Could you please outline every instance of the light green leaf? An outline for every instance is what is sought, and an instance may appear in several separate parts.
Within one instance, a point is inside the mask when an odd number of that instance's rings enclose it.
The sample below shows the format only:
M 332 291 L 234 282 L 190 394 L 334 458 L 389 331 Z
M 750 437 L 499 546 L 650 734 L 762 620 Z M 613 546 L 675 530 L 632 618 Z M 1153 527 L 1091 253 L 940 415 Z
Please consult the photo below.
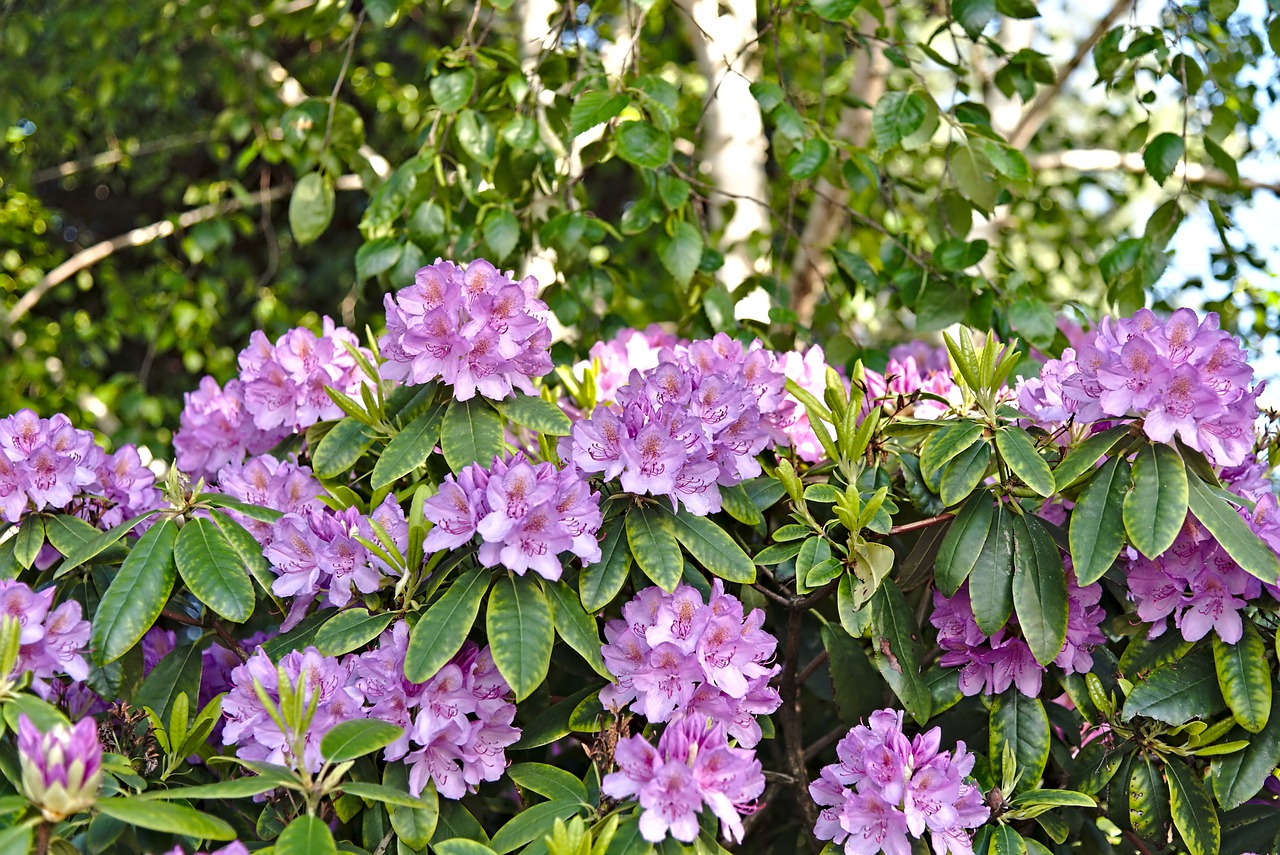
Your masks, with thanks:
M 455 113 L 465 107 L 470 100 L 474 89 L 476 74 L 469 66 L 458 70 L 439 74 L 432 78 L 429 84 L 430 93 L 437 106 L 445 113 Z
M 519 223 L 514 213 L 505 209 L 492 209 L 485 216 L 482 231 L 486 245 L 493 251 L 493 263 L 501 263 L 514 250 L 519 240 L 520 232 Z
M 418 798 L 421 803 L 420 808 L 392 804 L 388 811 L 392 828 L 399 839 L 410 848 L 420 851 L 425 850 L 439 829 L 441 809 L 438 794 L 433 781 L 428 781 Z M 408 792 L 408 766 L 403 763 L 388 763 L 384 769 L 382 781 L 383 786 L 397 792 Z
M 1213 650 L 1219 687 L 1226 702 L 1240 726 L 1251 733 L 1261 732 L 1267 723 L 1272 703 L 1272 683 L 1270 669 L 1266 660 L 1265 644 L 1251 621 L 1244 619 L 1242 638 L 1236 644 L 1226 644 L 1215 632 L 1213 636 Z
M 348 472 L 373 444 L 376 434 L 372 428 L 352 418 L 343 418 L 321 440 L 312 453 L 312 467 L 316 476 L 323 479 L 335 479 Z
M 928 111 L 927 103 L 921 95 L 915 92 L 893 91 L 885 94 L 874 105 L 872 116 L 872 127 L 878 147 L 882 150 L 889 150 L 918 130 L 925 121 Z
M 329 620 L 317 631 L 314 643 L 324 656 L 340 656 L 365 645 L 379 635 L 397 616 L 390 612 L 374 614 L 363 608 L 354 608 L 341 611 Z
M 341 722 L 328 731 L 322 739 L 320 747 L 322 756 L 330 762 L 337 763 L 357 758 L 381 749 L 398 739 L 403 733 L 403 728 L 376 718 L 366 718 Z
M 616 151 L 622 159 L 639 167 L 647 169 L 656 169 L 664 165 L 670 160 L 672 152 L 672 142 L 668 133 L 645 121 L 628 121 L 621 124 L 617 129 L 615 136 Z
M 197 518 L 186 523 L 177 535 L 173 553 L 177 569 L 187 587 L 195 597 L 225 619 L 237 623 L 243 623 L 253 612 L 255 600 L 253 588 L 242 561 L 223 534 L 211 520 Z
M 99 799 L 95 806 L 98 811 L 133 826 L 201 839 L 216 840 L 233 840 L 237 836 L 231 826 L 222 820 L 185 806 L 159 801 L 146 801 L 126 798 L 115 797 Z M 277 852 L 284 852 L 277 847 Z
M 689 282 L 699 266 L 704 246 L 702 234 L 695 224 L 681 220 L 673 223 L 671 236 L 663 235 L 658 238 L 658 251 L 661 262 L 677 283 L 683 286 Z
M 581 781 L 568 771 L 541 763 L 519 763 L 507 768 L 507 775 L 519 786 L 553 800 L 587 802 L 587 790 Z
M 363 280 L 370 279 L 394 267 L 404 251 L 404 242 L 396 238 L 384 237 L 367 241 L 357 251 L 355 259 L 356 274 L 358 279 Z
M 569 436 L 572 425 L 570 419 L 557 405 L 540 398 L 517 392 L 515 396 L 495 403 L 500 414 L 512 422 L 547 436 Z
M 952 15 L 961 25 L 971 39 L 977 39 L 985 27 L 996 15 L 996 5 L 995 0 L 953 0 L 951 7 Z
M 1191 855 L 1217 855 L 1220 845 L 1220 828 L 1217 812 L 1200 775 L 1180 761 L 1169 758 L 1164 766 L 1170 790 L 1170 807 L 1174 824 Z
M 296 818 L 280 833 L 273 848 L 273 855 L 337 855 L 337 847 L 329 828 L 318 816 L 303 815 Z
M 415 418 L 392 438 L 376 462 L 371 477 L 371 486 L 377 491 L 424 464 L 439 441 L 445 408 L 437 406 Z
M 1229 555 L 1246 571 L 1265 582 L 1275 583 L 1280 572 L 1280 559 L 1248 526 L 1229 503 L 1218 496 L 1198 477 L 1190 477 L 1189 482 L 1189 509 L 1218 541 Z
M 294 187 L 289 206 L 289 223 L 295 239 L 300 244 L 311 243 L 324 233 L 332 220 L 335 204 L 335 196 L 332 182 L 326 177 L 314 171 L 303 176 Z
M 578 95 L 570 111 L 570 134 L 575 137 L 596 126 L 615 118 L 624 110 L 630 99 L 624 94 L 612 94 L 607 91 L 590 91 Z
M 809 6 L 817 15 L 826 20 L 836 22 L 842 22 L 847 21 L 859 5 L 860 0 L 811 0 Z
M 551 833 L 556 818 L 566 819 L 578 812 L 583 806 L 578 800 L 553 800 L 525 808 L 494 834 L 490 846 L 497 855 L 504 855 L 546 835 Z
M 1014 426 L 1007 426 L 996 433 L 996 444 L 1001 457 L 1017 477 L 1038 494 L 1047 497 L 1053 494 L 1055 487 L 1054 475 L 1048 464 L 1037 450 L 1033 439 L 1024 429 Z

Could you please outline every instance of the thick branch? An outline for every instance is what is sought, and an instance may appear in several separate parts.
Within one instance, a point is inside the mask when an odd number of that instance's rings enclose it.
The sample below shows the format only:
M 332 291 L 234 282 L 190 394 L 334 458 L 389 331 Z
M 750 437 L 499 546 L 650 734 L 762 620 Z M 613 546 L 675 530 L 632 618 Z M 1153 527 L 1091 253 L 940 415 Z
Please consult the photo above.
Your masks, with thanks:
M 1060 169 L 1082 172 L 1107 172 L 1118 171 L 1144 175 L 1147 171 L 1141 155 L 1137 153 L 1125 153 L 1104 149 L 1076 149 L 1037 155 L 1030 160 L 1036 171 Z M 1180 161 L 1172 174 L 1190 184 L 1232 190 L 1263 190 L 1280 195 L 1280 182 L 1269 182 L 1243 178 L 1236 181 L 1228 174 L 1220 170 L 1206 168 L 1199 164 Z
M 1047 118 L 1053 102 L 1061 92 L 1067 81 L 1084 62 L 1096 44 L 1125 12 L 1133 0 L 1116 0 L 1091 33 L 1081 41 L 1072 57 L 1060 68 L 1052 85 L 1040 91 L 1020 119 L 1009 136 L 1009 142 L 1015 149 L 1023 149 L 1031 140 Z
M 8 330 L 36 306 L 47 292 L 79 272 L 100 262 L 119 250 L 146 245 L 174 234 L 179 228 L 183 229 L 246 208 L 272 203 L 287 196 L 292 191 L 292 185 L 283 184 L 243 197 L 235 197 L 189 210 L 174 218 L 158 221 L 96 244 L 78 252 L 70 258 L 50 271 L 15 303 L 3 320 L 3 329 Z M 363 185 L 359 175 L 343 175 L 336 180 L 335 188 L 339 190 L 361 189 Z

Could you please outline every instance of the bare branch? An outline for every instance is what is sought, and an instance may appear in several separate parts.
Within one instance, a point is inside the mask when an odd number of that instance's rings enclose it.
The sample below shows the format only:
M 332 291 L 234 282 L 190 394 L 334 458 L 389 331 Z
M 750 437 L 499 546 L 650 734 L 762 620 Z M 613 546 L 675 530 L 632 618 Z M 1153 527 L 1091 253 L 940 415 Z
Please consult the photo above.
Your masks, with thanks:
M 1060 93 L 1068 80 L 1083 63 L 1097 43 L 1125 12 L 1133 0 L 1117 0 L 1086 38 L 1081 41 L 1072 57 L 1060 68 L 1052 85 L 1040 91 L 1020 119 L 1009 136 L 1009 142 L 1014 148 L 1023 149 L 1031 140 L 1047 118 L 1053 101 Z
M 1035 170 L 1067 170 L 1079 172 L 1112 172 L 1117 171 L 1136 174 L 1145 174 L 1147 170 L 1140 153 L 1125 153 L 1104 149 L 1076 149 L 1043 154 L 1033 157 L 1030 162 Z M 1179 162 L 1172 175 L 1184 180 L 1189 184 L 1231 190 L 1262 190 L 1280 195 L 1280 182 L 1270 182 L 1241 178 L 1238 182 L 1221 170 L 1207 168 L 1195 163 Z
M 172 149 L 196 145 L 210 140 L 214 137 L 206 132 L 175 135 L 147 142 L 127 145 L 122 148 L 104 152 L 35 171 L 31 179 L 34 186 L 92 169 L 100 169 L 117 164 L 127 158 L 140 157 Z
M 155 222 L 101 242 L 80 251 L 50 271 L 17 301 L 4 318 L 3 328 L 7 331 L 39 303 L 46 293 L 80 271 L 95 265 L 119 250 L 146 245 L 172 235 L 177 231 L 246 208 L 270 204 L 287 196 L 292 190 L 292 184 L 283 184 L 243 197 L 237 197 L 206 205 L 184 212 L 176 217 Z M 335 189 L 342 190 L 362 189 L 363 183 L 358 175 L 344 175 L 335 180 Z

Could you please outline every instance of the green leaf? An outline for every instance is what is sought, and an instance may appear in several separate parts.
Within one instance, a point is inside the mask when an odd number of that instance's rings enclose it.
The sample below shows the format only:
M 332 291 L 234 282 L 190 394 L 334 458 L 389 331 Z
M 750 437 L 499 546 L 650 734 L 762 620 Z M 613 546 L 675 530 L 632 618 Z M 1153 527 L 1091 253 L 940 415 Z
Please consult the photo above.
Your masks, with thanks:
M 624 94 L 612 94 L 607 91 L 592 91 L 578 95 L 570 111 L 569 119 L 571 136 L 575 137 L 596 126 L 615 118 L 625 109 L 630 99 Z
M 1027 514 L 1017 518 L 1015 532 L 1016 559 L 1013 586 L 1014 607 L 1022 633 L 1037 661 L 1047 667 L 1061 651 L 1066 637 L 1068 616 L 1068 596 L 1066 575 L 1061 555 L 1056 544 L 1042 522 L 1038 517 Z
M 596 613 L 613 601 L 625 583 L 631 564 L 631 556 L 623 517 L 619 516 L 604 525 L 601 540 L 601 557 L 599 561 L 584 568 L 579 577 L 579 593 L 582 606 L 589 613 Z
M 576 593 L 564 581 L 549 582 L 544 586 L 553 607 L 555 629 L 563 640 L 573 649 L 599 674 L 609 680 L 613 679 L 601 655 L 602 644 L 594 618 L 586 613 Z
M 828 21 L 841 22 L 847 21 L 859 5 L 860 0 L 810 0 L 809 6 L 818 16 Z
M 99 799 L 95 806 L 96 810 L 129 825 L 200 839 L 217 840 L 233 840 L 237 836 L 232 827 L 222 820 L 185 806 L 164 802 L 115 797 Z
M 423 465 L 439 441 L 444 411 L 443 406 L 438 406 L 416 417 L 392 438 L 376 462 L 371 477 L 371 485 L 374 490 L 379 490 Z
M 872 650 L 875 663 L 881 674 L 916 722 L 922 725 L 930 719 L 932 699 L 929 686 L 921 674 L 921 650 L 918 627 L 910 607 L 896 584 L 886 578 L 871 600 Z
M 1220 830 L 1218 816 L 1201 776 L 1180 761 L 1168 759 L 1164 766 L 1170 790 L 1170 807 L 1174 824 L 1191 855 L 1217 855 L 1220 845 Z
M 452 838 L 454 839 L 443 840 L 433 844 L 432 847 L 437 855 L 493 855 L 493 849 L 477 841 L 466 838 Z
M 344 418 L 335 425 L 321 440 L 312 453 L 312 467 L 315 475 L 322 479 L 335 479 L 348 472 L 373 444 L 376 434 L 372 428 L 352 418 Z
M 988 850 L 989 855 L 1027 855 L 1027 845 L 1021 836 L 1010 825 L 998 825 L 992 830 L 990 846 Z
M 132 548 L 100 601 L 93 620 L 91 642 L 95 660 L 101 665 L 112 663 L 130 650 L 154 624 L 163 609 L 175 583 L 177 570 L 174 558 L 174 546 L 179 530 L 171 518 L 151 527 Z
M 1034 346 L 1045 349 L 1050 347 L 1058 331 L 1054 312 L 1043 301 L 1033 298 L 1023 298 L 1013 302 L 1009 309 L 1009 320 L 1012 327 Z
M 1275 583 L 1280 572 L 1280 560 L 1272 550 L 1258 538 L 1228 502 L 1218 496 L 1198 477 L 1188 478 L 1189 488 L 1189 509 L 1218 541 L 1229 555 L 1246 571 L 1265 582 Z
M 466 155 L 484 166 L 493 163 L 496 147 L 496 140 L 493 126 L 485 116 L 470 109 L 462 109 L 455 120 L 455 134 L 461 148 Z
M 990 464 L 991 446 L 984 440 L 964 450 L 949 463 L 942 475 L 939 495 L 944 506 L 951 507 L 962 501 L 975 490 L 985 478 Z
M 801 147 L 793 152 L 787 157 L 785 166 L 788 176 L 795 180 L 806 180 L 815 176 L 826 162 L 830 153 L 830 147 L 826 141 L 819 138 L 810 138 L 805 141 Z M 836 0 L 836 2 L 848 2 L 848 0 Z
M 485 242 L 494 254 L 493 263 L 499 263 L 506 259 L 515 248 L 519 240 L 520 232 L 519 223 L 514 213 L 505 209 L 492 209 L 485 215 L 482 231 Z
M 1250 620 L 1244 619 L 1242 638 L 1236 644 L 1227 644 L 1214 632 L 1213 649 L 1219 688 L 1228 706 L 1239 725 L 1251 733 L 1260 733 L 1267 723 L 1272 703 L 1272 683 L 1269 665 L 1266 660 L 1265 644 Z
M 1168 177 L 1173 174 L 1185 152 L 1184 140 L 1179 134 L 1165 132 L 1158 135 L 1148 143 L 1143 153 L 1143 161 L 1149 174 L 1155 179 L 1158 184 L 1163 184 Z
M 242 561 L 223 534 L 211 520 L 197 518 L 186 523 L 177 535 L 173 553 L 178 573 L 192 594 L 220 616 L 235 623 L 243 623 L 253 612 L 255 600 L 253 588 Z
M 692 188 L 689 183 L 673 175 L 662 174 L 658 176 L 657 188 L 664 205 L 668 210 L 673 212 L 678 210 L 684 206 L 692 192 Z
M 78 567 L 104 553 L 127 535 L 138 523 L 159 513 L 158 509 L 139 515 L 105 532 L 96 532 L 94 537 L 82 541 L 76 549 L 69 553 L 64 552 L 65 557 L 55 574 L 55 579 L 63 576 Z M 73 539 L 82 534 L 78 529 L 55 518 L 62 533 L 61 537 Z
M 574 712 L 585 699 L 597 693 L 600 687 L 596 685 L 589 685 L 539 712 L 522 725 L 520 740 L 512 746 L 512 750 L 522 750 L 544 746 L 556 741 L 571 732 L 570 723 Z
M 429 84 L 430 93 L 437 106 L 445 113 L 456 113 L 468 104 L 473 93 L 476 77 L 475 72 L 469 66 L 455 71 L 440 74 L 432 78 Z
M 750 496 L 741 484 L 737 484 L 730 487 L 721 486 L 722 507 L 729 515 L 739 522 L 749 526 L 756 526 L 764 522 L 764 517 L 752 501 Z
M 937 587 L 946 597 L 952 597 L 969 576 L 981 553 L 990 531 L 994 517 L 994 502 L 990 492 L 982 491 L 972 495 L 949 525 L 937 555 L 934 571 Z
M 1213 791 L 1219 805 L 1225 810 L 1233 810 L 1255 796 L 1262 788 L 1280 762 L 1280 693 L 1273 685 L 1271 693 L 1271 702 L 1265 725 L 1259 734 L 1251 735 L 1238 728 L 1232 734 L 1248 738 L 1249 744 L 1241 751 L 1221 757 L 1214 758 L 1211 764 L 1211 780 Z
M 363 608 L 354 608 L 340 612 L 329 620 L 317 631 L 314 643 L 323 656 L 341 656 L 363 646 L 378 636 L 397 616 L 390 612 L 374 614 Z
M 979 137 L 972 142 L 980 152 L 992 165 L 999 175 L 1017 181 L 1025 181 L 1031 177 L 1031 171 L 1030 166 L 1024 155 L 1003 143 L 983 137 Z
M 953 0 L 951 7 L 952 14 L 957 22 L 959 22 L 971 39 L 977 39 L 985 27 L 996 16 L 996 5 L 995 0 Z
M 1024 429 L 1014 426 L 1007 426 L 996 433 L 996 446 L 1004 461 L 1019 479 L 1038 494 L 1045 497 L 1052 495 L 1055 489 L 1055 482 L 1052 470 L 1037 450 L 1033 439 Z
M 615 136 L 615 142 L 618 155 L 624 160 L 636 166 L 647 169 L 656 169 L 664 165 L 670 160 L 672 152 L 672 142 L 668 133 L 645 121 L 629 121 L 621 124 L 617 129 Z
M 472 463 L 477 462 L 486 469 L 503 449 L 503 427 L 498 414 L 485 399 L 477 395 L 466 401 L 453 400 L 449 403 L 444 415 L 441 430 L 441 446 L 446 461 L 453 472 L 457 473 Z
M 1208 649 L 1202 648 L 1182 658 L 1162 665 L 1152 670 L 1145 680 L 1137 683 L 1125 701 L 1124 714 L 1126 720 L 1140 714 L 1172 725 L 1181 725 L 1194 718 L 1206 719 L 1226 707 L 1218 686 L 1214 660 Z
M 338 850 L 328 826 L 318 816 L 302 815 L 294 819 L 277 838 L 273 850 L 273 855 L 336 855 Z
M 872 127 L 877 145 L 882 151 L 891 149 L 920 128 L 925 121 L 928 111 L 927 103 L 921 95 L 915 92 L 893 91 L 885 94 L 875 104 L 872 115 Z
M 935 432 L 931 437 L 920 458 L 920 470 L 926 474 L 938 472 L 943 466 L 965 450 L 980 440 L 983 432 L 982 426 L 972 422 L 960 422 Z
M 434 783 L 429 780 L 419 796 L 422 807 L 391 806 L 388 812 L 392 828 L 399 839 L 410 848 L 420 851 L 425 850 L 441 824 L 441 807 Z M 383 770 L 382 785 L 397 792 L 408 792 L 408 766 L 403 763 L 388 763 Z
M 326 177 L 316 172 L 312 172 L 305 175 L 299 180 L 292 193 L 288 210 L 290 226 L 296 241 L 300 244 L 311 243 L 324 233 L 332 220 L 335 204 L 335 197 L 332 182 Z
M 1020 789 L 1034 789 L 1043 772 L 1049 756 L 1050 740 L 1049 719 L 1039 698 L 1028 698 L 1015 687 L 1011 687 L 996 697 L 992 704 L 989 718 L 990 740 L 989 756 L 995 764 L 1003 755 L 1005 746 L 1009 746 L 1017 762 Z
M 1122 506 L 1130 481 L 1130 464 L 1122 458 L 1116 457 L 1108 461 L 1085 487 L 1072 513 L 1069 532 L 1070 551 L 1078 584 L 1082 586 L 1090 584 L 1101 578 L 1119 555 L 1124 539 Z
M 1123 501 L 1123 520 L 1130 542 L 1145 556 L 1154 560 L 1172 545 L 1185 521 L 1188 504 L 1188 479 L 1182 459 L 1174 449 L 1165 444 L 1148 444 L 1139 450 L 1132 468 L 1133 485 Z
M 550 606 L 541 588 L 531 576 L 514 577 L 507 575 L 497 581 L 489 597 L 486 619 L 486 630 L 496 666 L 513 690 L 517 702 L 524 700 L 544 681 L 549 670 L 551 653 L 554 641 L 553 617 Z
M 201 652 L 195 644 L 180 644 L 163 657 L 145 678 L 134 699 L 134 707 L 139 708 L 150 707 L 160 715 L 162 721 L 169 721 L 174 702 L 180 694 L 185 694 L 189 699 L 198 697 L 203 667 Z
M 1078 480 L 1086 473 L 1092 473 L 1095 463 L 1105 455 L 1124 437 L 1128 434 L 1128 428 L 1122 425 L 1091 436 L 1070 452 L 1055 469 L 1055 492 L 1061 492 Z
M 1239 184 L 1239 172 L 1236 160 L 1219 145 L 1207 137 L 1202 137 L 1201 141 L 1215 166 L 1229 177 L 1232 186 Z M 1188 62 L 1187 67 L 1190 68 L 1194 66 L 1194 62 Z M 1280 17 L 1275 20 L 1280 21 Z
M 588 800 L 586 788 L 578 778 L 569 772 L 559 768 L 540 763 L 519 763 L 507 768 L 507 775 L 519 786 L 553 800 L 570 801 L 574 800 L 586 804 Z
M 363 782 L 343 782 L 340 786 L 342 791 L 347 794 L 356 796 L 366 800 L 376 801 L 384 804 L 418 810 L 432 810 L 434 803 L 412 796 L 402 790 L 378 784 Z
M 568 416 L 555 404 L 542 399 L 517 392 L 515 397 L 506 399 L 495 404 L 502 416 L 515 423 L 547 436 L 570 436 L 572 424 Z
M 875 711 L 879 703 L 880 693 L 871 691 L 871 687 L 880 685 L 880 678 L 868 659 L 862 642 L 852 637 L 842 627 L 825 623 L 821 628 L 823 645 L 829 656 L 829 673 L 833 696 L 841 721 L 851 726 L 857 723 Z
M 969 593 L 978 627 L 988 636 L 993 635 L 1006 623 L 1013 612 L 1014 544 L 1015 514 L 1003 504 L 997 504 L 993 513 L 991 529 L 982 547 L 969 578 Z
M 1039 17 L 1039 12 L 1034 0 L 995 0 L 997 11 L 1007 17 L 1023 20 Z
M 321 740 L 320 750 L 323 757 L 329 762 L 337 763 L 361 757 L 383 748 L 398 739 L 404 732 L 403 728 L 380 719 L 366 718 L 341 722 L 328 731 Z
M 498 855 L 503 855 L 551 833 L 556 818 L 566 819 L 576 813 L 582 807 L 581 803 L 573 800 L 553 800 L 525 808 L 494 834 L 490 847 Z
M 426 682 L 453 657 L 462 646 L 476 618 L 490 579 L 488 571 L 476 568 L 457 578 L 441 598 L 429 608 L 412 630 L 405 660 L 405 676 L 413 682 Z
M 257 775 L 248 777 L 236 778 L 209 784 L 177 787 L 170 789 L 151 789 L 130 798 L 146 800 L 158 800 L 181 799 L 185 800 L 204 799 L 231 799 L 252 797 L 275 789 L 279 785 L 272 779 Z
M 645 575 L 667 592 L 672 592 L 679 583 L 683 569 L 683 559 L 676 533 L 672 515 L 655 506 L 645 505 L 630 509 L 626 518 L 626 527 L 630 552 Z
M 366 241 L 356 253 L 355 262 L 357 278 L 361 280 L 370 279 L 394 267 L 404 251 L 404 244 L 400 239 L 387 237 Z
M 682 286 L 688 284 L 700 263 L 704 245 L 702 235 L 698 227 L 689 222 L 681 220 L 675 222 L 670 236 L 662 235 L 658 241 L 658 251 L 661 262 L 676 282 Z
M 1145 839 L 1166 839 L 1168 834 L 1169 817 L 1169 795 L 1165 781 L 1153 758 L 1145 754 L 1134 759 L 1128 787 L 1128 819 L 1135 833 Z
M 28 515 L 22 521 L 14 540 L 15 557 L 20 566 L 24 569 L 29 569 L 35 561 L 44 543 L 45 537 L 45 525 L 44 518 L 38 515 Z
M 664 514 L 671 518 L 675 536 L 704 569 L 727 581 L 742 584 L 752 584 L 756 577 L 755 565 L 738 544 L 718 525 L 707 517 L 697 516 L 684 509 L 673 515 L 663 509 Z

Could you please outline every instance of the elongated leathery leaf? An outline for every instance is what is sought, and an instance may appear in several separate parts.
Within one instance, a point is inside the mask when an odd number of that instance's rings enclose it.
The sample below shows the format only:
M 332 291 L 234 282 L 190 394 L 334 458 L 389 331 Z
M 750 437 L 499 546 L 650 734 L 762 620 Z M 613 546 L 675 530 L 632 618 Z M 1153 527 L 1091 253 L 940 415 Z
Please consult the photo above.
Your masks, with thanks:
M 648 577 L 666 591 L 672 592 L 679 582 L 683 569 L 683 559 L 671 515 L 650 505 L 630 509 L 626 518 L 626 526 L 630 551 L 636 562 Z
M 1137 453 L 1132 470 L 1133 484 L 1123 503 L 1123 520 L 1130 542 L 1145 556 L 1155 559 L 1172 545 L 1186 518 L 1189 492 L 1187 474 L 1182 459 L 1174 449 L 1165 444 L 1148 444 Z
M 405 661 L 405 676 L 415 682 L 426 682 L 461 648 L 475 620 L 489 583 L 489 572 L 476 568 L 457 578 L 441 598 L 427 610 L 412 631 Z
M 1106 463 L 1083 490 L 1072 514 L 1069 533 L 1070 548 L 1075 574 L 1080 585 L 1090 584 L 1101 578 L 1119 554 L 1124 542 L 1123 513 L 1123 501 L 1130 482 L 1130 463 L 1120 458 L 1113 458 Z
M 238 623 L 244 622 L 252 614 L 254 605 L 254 591 L 242 560 L 213 521 L 199 518 L 187 522 L 177 536 L 174 553 L 178 572 L 189 589 L 199 600 L 225 619 Z
M 1236 644 L 1227 644 L 1215 633 L 1213 637 L 1213 649 L 1219 687 L 1237 722 L 1246 730 L 1256 734 L 1266 726 L 1272 703 L 1272 683 L 1270 671 L 1265 655 L 1265 645 L 1251 621 L 1244 619 L 1241 639 Z
M 149 528 L 131 550 L 99 603 L 92 628 L 91 643 L 97 662 L 104 665 L 114 661 L 133 647 L 152 626 L 161 613 L 176 580 L 177 571 L 173 552 L 178 532 L 177 524 L 171 519 Z
M 972 495 L 949 525 L 945 536 L 939 549 L 934 568 L 937 587 L 946 597 L 954 596 L 959 587 L 967 580 L 980 554 L 989 534 L 994 516 L 994 500 L 989 492 L 982 491 Z
M 992 635 L 1004 625 L 1013 612 L 1014 540 L 1014 513 L 1002 505 L 996 505 L 991 528 L 969 578 L 969 593 L 977 624 L 985 634 Z
M 515 577 L 507 576 L 499 579 L 490 595 L 486 619 L 487 634 L 496 666 L 513 690 L 517 702 L 527 697 L 546 679 L 554 638 L 553 618 L 551 608 L 540 586 L 531 576 Z
M 1037 661 L 1046 666 L 1054 660 L 1061 650 L 1066 637 L 1068 613 L 1068 592 L 1064 565 L 1057 546 L 1038 517 L 1026 515 L 1017 518 L 1015 532 L 1015 567 L 1013 585 L 1014 606 L 1023 635 Z

